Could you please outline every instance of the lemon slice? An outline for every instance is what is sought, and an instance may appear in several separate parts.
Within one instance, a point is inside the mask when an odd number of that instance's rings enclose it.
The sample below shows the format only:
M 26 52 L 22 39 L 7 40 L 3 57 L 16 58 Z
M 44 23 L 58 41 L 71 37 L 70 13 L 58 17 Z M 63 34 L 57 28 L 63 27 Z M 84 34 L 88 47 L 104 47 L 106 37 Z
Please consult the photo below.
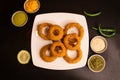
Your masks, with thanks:
M 27 64 L 29 62 L 30 58 L 30 53 L 26 50 L 20 50 L 17 55 L 17 60 L 18 58 L 19 63 L 23 64 Z

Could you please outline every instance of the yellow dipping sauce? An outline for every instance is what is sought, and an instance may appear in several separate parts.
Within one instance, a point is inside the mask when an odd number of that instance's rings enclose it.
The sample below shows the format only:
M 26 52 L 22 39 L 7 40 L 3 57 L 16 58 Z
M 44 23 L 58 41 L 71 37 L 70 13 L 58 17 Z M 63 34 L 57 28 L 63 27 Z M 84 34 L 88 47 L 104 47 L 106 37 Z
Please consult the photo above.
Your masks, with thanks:
M 24 7 L 25 11 L 29 13 L 34 13 L 38 11 L 40 7 L 40 2 L 37 0 L 27 0 L 26 2 L 25 0 Z
M 18 11 L 14 13 L 12 17 L 12 22 L 15 26 L 20 27 L 25 25 L 28 19 L 27 14 L 23 11 Z
M 88 66 L 90 69 L 91 70 L 94 72 L 99 72 L 103 70 L 105 66 L 105 61 L 103 57 L 99 55 L 94 55 L 90 57 L 88 61 Z

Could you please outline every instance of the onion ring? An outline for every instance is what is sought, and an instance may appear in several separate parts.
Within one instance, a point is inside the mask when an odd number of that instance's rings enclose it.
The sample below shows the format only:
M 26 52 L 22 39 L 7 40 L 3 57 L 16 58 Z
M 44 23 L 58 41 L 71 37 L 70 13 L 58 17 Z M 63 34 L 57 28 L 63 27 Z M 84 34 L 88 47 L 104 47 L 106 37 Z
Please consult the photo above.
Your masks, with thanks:
M 43 46 L 40 51 L 40 56 L 43 60 L 47 62 L 51 62 L 55 60 L 57 57 L 55 56 L 50 52 L 50 53 L 49 57 L 47 54 L 46 56 L 46 51 L 49 50 L 50 50 L 51 44 L 49 44 L 44 46 Z
M 78 29 L 79 33 L 80 34 L 78 34 L 81 40 L 84 34 L 84 30 L 82 26 L 78 23 L 69 23 L 65 26 L 64 33 L 66 36 L 68 31 L 68 30 L 73 27 L 76 27 Z
M 59 42 L 53 42 L 53 44 L 51 46 L 50 50 L 52 53 L 54 55 L 58 57 L 63 57 L 67 52 L 67 51 L 63 43 L 58 41 Z
M 82 52 L 80 48 L 75 51 L 77 51 L 77 55 L 76 58 L 73 59 L 68 56 L 68 54 L 67 54 L 63 57 L 67 62 L 72 64 L 75 63 L 79 62 L 81 60 L 82 56 Z
M 75 50 L 79 48 L 80 46 L 80 40 L 79 36 L 75 33 L 71 33 L 73 34 L 69 34 L 64 37 L 63 42 L 66 48 L 71 50 Z
M 61 39 L 62 39 L 64 32 L 63 33 L 63 28 L 62 28 L 58 25 L 52 25 L 48 31 L 48 35 L 49 39 L 54 40 L 52 41 L 57 41 Z
M 38 32 L 39 36 L 46 40 L 50 40 L 49 39 L 47 35 L 47 29 L 45 32 L 46 34 L 43 34 L 42 30 L 44 29 L 42 28 L 48 27 L 48 28 L 53 24 L 49 23 L 41 23 L 43 24 L 39 24 L 38 27 Z

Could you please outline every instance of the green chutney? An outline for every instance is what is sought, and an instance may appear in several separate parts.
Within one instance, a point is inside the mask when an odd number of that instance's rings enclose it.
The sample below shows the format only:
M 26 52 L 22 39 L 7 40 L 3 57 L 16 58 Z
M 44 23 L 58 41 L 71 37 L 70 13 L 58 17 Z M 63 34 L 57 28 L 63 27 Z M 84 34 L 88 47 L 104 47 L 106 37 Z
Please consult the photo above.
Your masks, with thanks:
M 15 26 L 20 27 L 24 26 L 26 23 L 28 19 L 28 18 L 27 14 L 23 11 L 18 11 L 14 13 L 12 17 L 12 22 Z
M 104 68 L 105 64 L 105 62 L 103 58 L 99 56 L 93 56 L 89 61 L 89 66 L 90 66 L 92 70 L 96 71 L 100 71 Z

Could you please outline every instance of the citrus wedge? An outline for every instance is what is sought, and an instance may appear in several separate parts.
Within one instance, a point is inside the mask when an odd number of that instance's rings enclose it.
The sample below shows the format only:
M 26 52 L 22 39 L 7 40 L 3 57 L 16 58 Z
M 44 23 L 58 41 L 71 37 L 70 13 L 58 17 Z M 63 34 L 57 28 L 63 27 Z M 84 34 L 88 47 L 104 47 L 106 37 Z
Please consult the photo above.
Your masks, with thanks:
M 30 58 L 30 53 L 26 50 L 20 50 L 17 55 L 17 59 L 19 63 L 23 64 L 27 64 L 29 62 Z

